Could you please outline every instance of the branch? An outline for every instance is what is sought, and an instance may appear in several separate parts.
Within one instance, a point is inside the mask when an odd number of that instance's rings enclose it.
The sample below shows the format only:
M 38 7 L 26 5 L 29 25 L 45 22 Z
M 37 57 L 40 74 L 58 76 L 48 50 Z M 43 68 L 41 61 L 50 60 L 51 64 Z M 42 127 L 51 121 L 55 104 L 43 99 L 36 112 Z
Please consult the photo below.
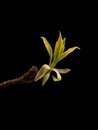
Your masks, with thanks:
M 17 78 L 5 81 L 1 83 L 0 84 L 0 88 L 5 88 L 9 86 L 23 83 L 30 83 L 34 82 L 34 77 L 36 76 L 38 69 L 36 66 L 32 66 L 28 71 L 21 76 Z

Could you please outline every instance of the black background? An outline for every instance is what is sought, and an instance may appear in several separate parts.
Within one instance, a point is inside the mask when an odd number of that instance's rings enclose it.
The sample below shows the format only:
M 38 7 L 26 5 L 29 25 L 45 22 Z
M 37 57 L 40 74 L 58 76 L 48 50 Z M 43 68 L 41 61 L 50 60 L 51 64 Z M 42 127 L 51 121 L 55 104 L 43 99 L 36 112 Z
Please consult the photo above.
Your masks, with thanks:
M 66 104 L 67 108 L 66 109 L 70 111 L 71 114 L 80 112 L 80 116 L 85 116 L 85 120 L 91 117 L 95 113 L 90 114 L 92 105 L 95 110 L 96 90 L 95 78 L 96 74 L 96 35 L 95 31 L 96 27 L 96 19 L 95 21 L 96 15 L 96 3 L 92 3 L 92 1 L 74 1 L 67 0 L 63 1 L 54 1 L 56 2 L 47 1 L 28 3 L 9 3 L 3 4 L 0 13 L 0 57 L 0 82 L 10 79 L 15 78 L 19 76 L 28 70 L 32 65 L 36 65 L 39 69 L 44 63 L 48 63 L 49 58 L 46 50 L 40 38 L 42 35 L 46 37 L 53 47 L 58 37 L 59 31 L 61 31 L 63 37 L 67 37 L 66 45 L 66 49 L 76 45 L 80 47 L 82 51 L 76 50 L 65 59 L 60 62 L 57 66 L 61 68 L 68 67 L 72 69 L 72 71 L 66 75 L 62 75 L 63 79 L 61 82 L 53 82 L 51 77 L 44 87 L 41 87 L 41 80 L 34 84 L 14 86 L 9 88 L 4 89 L 0 89 L 0 96 L 4 98 L 5 97 L 11 97 L 11 98 L 15 97 L 16 99 L 21 97 L 26 99 L 28 97 L 34 102 L 36 99 L 37 101 L 41 98 L 46 99 L 49 101 L 52 99 L 60 105 L 64 107 Z

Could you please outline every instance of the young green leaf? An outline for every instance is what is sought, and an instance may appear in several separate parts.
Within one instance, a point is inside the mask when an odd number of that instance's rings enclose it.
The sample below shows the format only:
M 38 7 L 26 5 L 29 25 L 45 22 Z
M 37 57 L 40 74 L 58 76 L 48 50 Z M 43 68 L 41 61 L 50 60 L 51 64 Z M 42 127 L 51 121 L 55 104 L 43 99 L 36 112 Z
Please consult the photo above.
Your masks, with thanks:
M 42 39 L 47 50 L 50 57 L 50 59 L 49 63 L 51 63 L 53 55 L 53 53 L 52 48 L 50 44 L 45 37 L 41 37 L 41 39 Z
M 59 36 L 55 46 L 54 53 L 54 61 L 56 61 L 56 60 L 59 56 L 60 54 L 61 56 L 61 52 L 64 48 L 63 40 L 62 37 L 61 32 L 59 32 Z
M 80 48 L 76 46 L 71 48 L 70 48 L 61 55 L 58 60 L 59 61 L 65 58 L 66 57 L 75 50 L 78 49 L 80 50 Z
M 61 32 L 59 32 L 59 36 L 57 41 L 56 42 L 54 50 L 53 60 L 51 64 L 50 65 L 51 67 L 55 67 L 58 62 L 59 57 L 61 56 L 65 48 L 64 44 L 65 45 L 64 41 L 65 43 L 65 37 L 63 40 L 62 37 Z
M 63 39 L 63 47 L 61 53 L 62 54 L 63 53 L 65 49 L 66 37 Z

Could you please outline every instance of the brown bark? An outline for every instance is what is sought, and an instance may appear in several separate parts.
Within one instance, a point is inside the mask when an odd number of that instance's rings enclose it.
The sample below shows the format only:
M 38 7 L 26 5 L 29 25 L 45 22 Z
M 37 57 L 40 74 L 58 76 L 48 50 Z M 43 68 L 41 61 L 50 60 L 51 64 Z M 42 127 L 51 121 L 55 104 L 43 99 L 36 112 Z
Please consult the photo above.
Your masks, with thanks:
M 34 78 L 37 73 L 38 70 L 36 66 L 32 66 L 28 71 L 21 76 L 17 78 L 5 81 L 1 83 L 0 84 L 0 88 L 5 88 L 9 86 L 23 83 L 33 83 L 34 82 Z

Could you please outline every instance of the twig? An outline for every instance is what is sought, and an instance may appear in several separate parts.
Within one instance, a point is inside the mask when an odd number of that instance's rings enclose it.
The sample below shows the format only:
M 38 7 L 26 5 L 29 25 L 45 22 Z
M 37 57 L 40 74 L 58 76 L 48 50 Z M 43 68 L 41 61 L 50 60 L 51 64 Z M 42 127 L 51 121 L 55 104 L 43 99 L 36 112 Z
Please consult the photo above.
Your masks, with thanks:
M 32 66 L 28 71 L 21 76 L 17 78 L 5 81 L 1 83 L 0 84 L 0 88 L 4 88 L 9 86 L 23 83 L 30 83 L 34 82 L 34 78 L 37 73 L 38 70 L 36 66 Z

